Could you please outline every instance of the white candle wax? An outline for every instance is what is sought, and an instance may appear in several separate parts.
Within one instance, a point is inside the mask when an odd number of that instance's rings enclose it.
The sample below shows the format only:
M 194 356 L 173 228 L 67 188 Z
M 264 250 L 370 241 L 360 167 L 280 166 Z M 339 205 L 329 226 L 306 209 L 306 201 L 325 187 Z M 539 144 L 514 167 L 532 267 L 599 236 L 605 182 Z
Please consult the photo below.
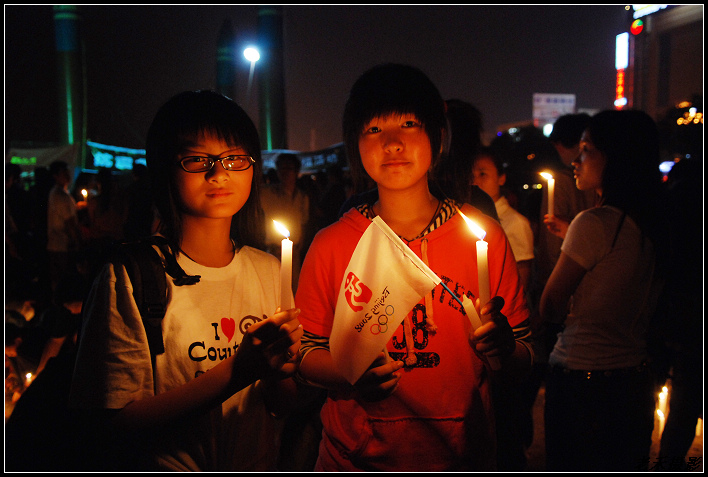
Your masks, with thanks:
M 539 174 L 546 179 L 548 183 L 548 195 L 547 199 L 548 203 L 548 215 L 553 217 L 554 213 L 554 185 L 555 181 L 553 177 L 549 172 L 543 172 Z
M 480 309 L 489 302 L 491 297 L 490 292 L 490 287 L 488 263 L 488 258 L 487 254 L 488 250 L 488 243 L 481 239 L 476 242 L 478 277 L 479 288 Z
M 283 238 L 281 246 L 281 266 L 280 270 L 281 286 L 281 311 L 287 310 L 292 308 L 291 302 L 292 286 L 291 288 L 292 274 L 292 258 L 293 242 L 288 238 Z
M 667 411 L 667 406 L 668 390 L 667 386 L 662 386 L 662 390 L 659 394 L 659 405 L 658 409 L 662 412 L 663 415 L 666 415 Z

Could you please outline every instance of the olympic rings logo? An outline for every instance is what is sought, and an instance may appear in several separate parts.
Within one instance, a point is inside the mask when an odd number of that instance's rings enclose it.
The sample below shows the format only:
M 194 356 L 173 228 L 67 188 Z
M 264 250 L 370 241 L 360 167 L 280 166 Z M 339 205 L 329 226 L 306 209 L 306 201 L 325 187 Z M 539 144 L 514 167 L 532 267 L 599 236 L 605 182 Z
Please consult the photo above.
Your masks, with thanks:
M 392 305 L 387 305 L 384 311 L 385 315 L 383 314 L 379 315 L 377 319 L 378 323 L 373 323 L 370 328 L 370 330 L 373 335 L 377 335 L 381 333 L 386 333 L 388 329 L 388 321 L 390 316 L 392 316 L 395 310 Z

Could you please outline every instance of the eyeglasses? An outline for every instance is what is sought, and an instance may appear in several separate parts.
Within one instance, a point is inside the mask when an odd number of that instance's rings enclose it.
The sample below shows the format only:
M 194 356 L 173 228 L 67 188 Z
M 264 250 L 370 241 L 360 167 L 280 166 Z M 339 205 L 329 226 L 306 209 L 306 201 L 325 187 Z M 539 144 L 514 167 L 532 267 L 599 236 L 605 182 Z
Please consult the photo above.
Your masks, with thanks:
M 181 167 L 187 172 L 194 173 L 205 172 L 211 170 L 216 162 L 220 162 L 224 169 L 228 171 L 243 171 L 248 169 L 256 162 L 250 155 L 231 155 L 221 158 L 214 156 L 191 156 L 183 158 L 180 162 Z

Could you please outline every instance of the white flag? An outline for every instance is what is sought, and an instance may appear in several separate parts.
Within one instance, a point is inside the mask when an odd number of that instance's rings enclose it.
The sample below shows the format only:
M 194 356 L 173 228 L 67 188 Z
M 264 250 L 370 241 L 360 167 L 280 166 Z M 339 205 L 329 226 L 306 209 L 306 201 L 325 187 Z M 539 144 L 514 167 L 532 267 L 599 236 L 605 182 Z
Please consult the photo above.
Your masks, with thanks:
M 422 298 L 442 281 L 388 226 L 378 215 L 361 237 L 347 267 L 338 297 L 330 343 L 330 350 L 334 363 L 346 379 L 353 384 L 361 377 L 382 350 L 404 318 Z

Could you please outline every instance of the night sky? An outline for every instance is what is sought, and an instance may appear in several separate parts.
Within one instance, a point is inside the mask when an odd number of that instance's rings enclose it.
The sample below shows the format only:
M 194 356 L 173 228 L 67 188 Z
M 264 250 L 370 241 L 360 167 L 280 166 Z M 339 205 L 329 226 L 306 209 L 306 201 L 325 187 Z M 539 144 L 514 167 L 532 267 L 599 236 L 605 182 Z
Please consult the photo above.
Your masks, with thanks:
M 628 29 L 625 5 L 575 6 L 287 6 L 283 7 L 286 111 L 289 149 L 305 151 L 324 148 L 341 141 L 341 116 L 349 89 L 359 75 L 375 64 L 390 61 L 413 64 L 427 73 L 445 98 L 468 100 L 482 111 L 486 132 L 493 133 L 499 124 L 531 120 L 533 93 L 575 94 L 578 109 L 612 109 L 615 82 L 614 37 Z M 171 96 L 183 90 L 216 88 L 216 53 L 219 29 L 227 18 L 231 23 L 237 40 L 237 76 L 234 99 L 245 106 L 249 64 L 240 53 L 247 43 L 255 41 L 257 33 L 257 6 L 81 6 L 88 90 L 88 139 L 106 144 L 143 149 L 145 133 L 156 110 Z M 12 141 L 58 142 L 59 138 L 57 122 L 57 79 L 52 6 L 5 6 L 5 143 Z M 254 84 L 248 110 L 257 125 L 257 92 Z

